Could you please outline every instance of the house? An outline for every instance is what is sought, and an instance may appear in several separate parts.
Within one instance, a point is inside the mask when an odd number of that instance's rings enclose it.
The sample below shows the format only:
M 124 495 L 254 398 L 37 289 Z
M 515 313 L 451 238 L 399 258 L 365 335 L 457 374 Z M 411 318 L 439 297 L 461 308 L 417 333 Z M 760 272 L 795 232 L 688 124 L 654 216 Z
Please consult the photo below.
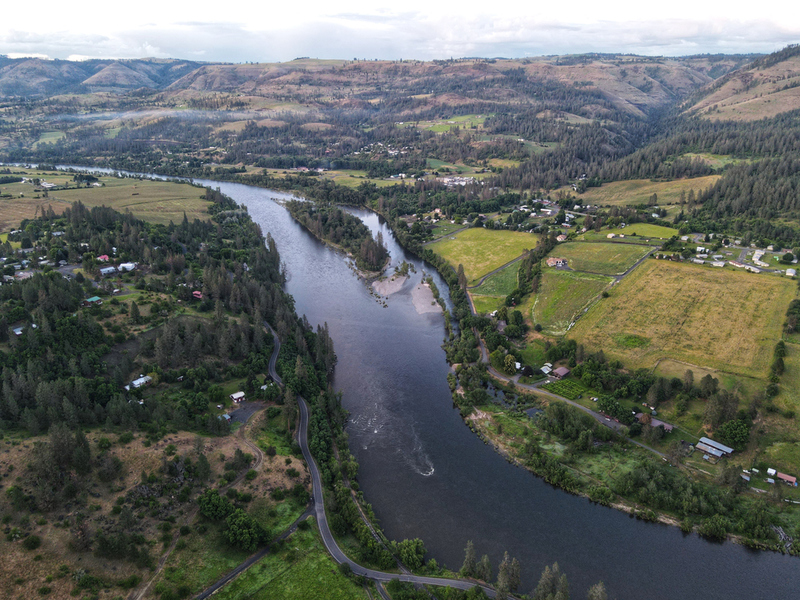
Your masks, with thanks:
M 245 400 L 246 400 L 245 393 L 246 392 L 241 391 L 239 391 L 234 393 L 229 396 L 231 400 L 235 403 L 239 403 Z
M 193 298 L 198 300 L 202 300 L 203 299 L 203 295 L 201 291 L 193 291 L 192 294 Z
M 152 377 L 148 376 L 141 376 L 130 383 L 133 388 L 139 388 L 147 385 L 152 382 Z
M 723 261 L 714 261 L 711 263 L 713 267 L 723 267 L 725 266 L 725 262 Z
M 100 269 L 100 272 L 101 276 L 106 276 L 115 274 L 117 271 L 116 267 L 112 266 L 108 266 L 110 267 L 104 267 Z
M 137 263 L 131 262 L 127 263 L 123 263 L 119 265 L 119 271 L 122 272 L 127 272 L 135 270 Z
M 543 374 L 548 375 L 551 373 L 551 367 L 545 365 L 540 369 Z
M 555 378 L 560 380 L 569 375 L 570 371 L 568 368 L 564 367 L 560 367 L 554 370 L 553 369 L 552 374 Z
M 563 234 L 560 235 L 555 239 L 559 242 L 563 242 L 567 240 L 567 235 Z
M 93 296 L 84 300 L 81 305 L 85 307 L 92 306 L 97 306 L 102 305 L 102 300 L 101 298 L 97 296 Z
M 607 234 L 607 236 L 608 239 L 612 239 L 616 237 L 616 234 L 612 233 Z
M 705 261 L 701 259 L 695 258 L 691 259 L 691 261 L 692 263 L 699 264 L 701 265 L 705 263 Z
M 795 277 L 797 273 L 795 269 L 787 269 L 786 271 L 786 275 L 790 277 Z
M 109 256 L 105 254 L 97 257 L 97 260 L 101 262 L 108 262 L 109 260 Z
M 550 267 L 567 267 L 568 263 L 567 259 L 563 258 L 553 257 L 549 257 L 546 261 L 546 265 Z

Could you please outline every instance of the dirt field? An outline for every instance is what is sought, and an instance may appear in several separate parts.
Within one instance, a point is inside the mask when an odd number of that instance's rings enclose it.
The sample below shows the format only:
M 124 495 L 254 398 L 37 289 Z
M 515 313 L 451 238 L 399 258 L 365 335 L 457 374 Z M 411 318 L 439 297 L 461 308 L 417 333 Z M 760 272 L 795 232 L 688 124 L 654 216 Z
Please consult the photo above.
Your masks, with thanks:
M 627 368 L 652 367 L 661 358 L 670 358 L 735 374 L 765 378 L 771 360 L 773 347 L 780 337 L 786 308 L 796 294 L 796 287 L 792 281 L 772 276 L 710 269 L 664 261 L 648 260 L 611 291 L 611 297 L 597 304 L 576 324 L 569 335 L 595 350 L 603 349 L 607 356 L 619 358 Z

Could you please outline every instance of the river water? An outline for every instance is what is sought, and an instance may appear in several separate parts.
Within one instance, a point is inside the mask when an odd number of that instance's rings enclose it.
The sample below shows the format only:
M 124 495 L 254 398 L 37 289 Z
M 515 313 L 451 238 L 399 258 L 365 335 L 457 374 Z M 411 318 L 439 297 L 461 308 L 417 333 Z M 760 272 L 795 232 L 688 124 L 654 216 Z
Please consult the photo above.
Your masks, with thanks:
M 584 598 L 588 588 L 602 579 L 611 597 L 621 600 L 651 599 L 764 600 L 800 598 L 800 562 L 797 558 L 749 550 L 733 543 L 710 543 L 694 534 L 684 535 L 677 528 L 635 520 L 623 513 L 557 490 L 520 468 L 513 466 L 478 439 L 466 426 L 453 406 L 446 378 L 449 369 L 441 346 L 445 335 L 442 313 L 419 314 L 411 301 L 411 290 L 431 268 L 404 252 L 389 229 L 372 212 L 350 209 L 375 232 L 382 231 L 394 265 L 405 259 L 416 267 L 417 273 L 382 307 L 350 269 L 345 257 L 319 242 L 293 221 L 286 210 L 272 199 L 290 197 L 284 193 L 237 184 L 197 181 L 216 188 L 248 207 L 253 220 L 274 238 L 288 272 L 287 291 L 294 296 L 298 314 L 305 314 L 312 324 L 328 323 L 338 358 L 334 386 L 344 394 L 344 406 L 350 413 L 350 446 L 360 465 L 359 483 L 389 539 L 422 538 L 431 557 L 457 571 L 468 539 L 473 541 L 478 555 L 488 554 L 495 569 L 506 550 L 522 564 L 522 593 L 530 593 L 544 567 L 556 561 L 568 576 L 573 598 Z M 447 287 L 434 271 L 433 277 L 443 294 Z

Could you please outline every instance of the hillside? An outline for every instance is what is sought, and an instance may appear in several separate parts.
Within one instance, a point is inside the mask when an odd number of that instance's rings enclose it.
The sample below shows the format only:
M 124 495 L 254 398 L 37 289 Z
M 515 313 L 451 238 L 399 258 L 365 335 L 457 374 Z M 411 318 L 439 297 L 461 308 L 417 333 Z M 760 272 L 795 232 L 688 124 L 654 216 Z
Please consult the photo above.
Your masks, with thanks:
M 690 114 L 698 114 L 713 120 L 727 120 L 748 121 L 777 116 L 782 113 L 800 108 L 800 46 L 790 46 L 783 50 L 758 60 L 721 78 L 705 90 L 701 97 L 693 99 L 686 111 Z

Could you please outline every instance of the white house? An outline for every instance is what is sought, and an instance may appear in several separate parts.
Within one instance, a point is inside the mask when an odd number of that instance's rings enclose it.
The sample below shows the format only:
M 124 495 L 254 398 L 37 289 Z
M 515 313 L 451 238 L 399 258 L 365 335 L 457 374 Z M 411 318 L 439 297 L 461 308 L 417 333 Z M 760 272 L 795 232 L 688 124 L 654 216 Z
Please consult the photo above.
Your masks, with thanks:
M 239 403 L 245 400 L 245 392 L 241 391 L 239 391 L 230 395 L 230 399 L 235 403 Z

